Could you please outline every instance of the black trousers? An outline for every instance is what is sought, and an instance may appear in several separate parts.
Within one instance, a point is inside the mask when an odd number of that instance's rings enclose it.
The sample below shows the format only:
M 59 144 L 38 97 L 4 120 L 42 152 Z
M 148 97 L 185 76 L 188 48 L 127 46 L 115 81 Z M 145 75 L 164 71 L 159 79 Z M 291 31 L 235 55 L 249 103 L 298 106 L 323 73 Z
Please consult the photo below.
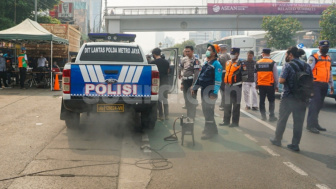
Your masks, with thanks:
M 158 106 L 157 106 L 159 113 L 159 117 L 163 117 L 163 114 L 166 118 L 169 114 L 168 99 L 168 93 L 169 87 L 166 83 L 166 85 L 162 85 L 160 86 L 159 95 Z
M 224 109 L 224 115 L 223 122 L 226 123 L 230 123 L 231 117 L 232 115 L 232 123 L 237 125 L 239 124 L 240 112 L 241 95 L 242 91 L 242 85 L 232 86 L 226 85 L 225 88 L 225 97 L 224 102 L 225 100 Z
M 260 97 L 259 104 L 260 112 L 262 116 L 266 116 L 265 102 L 266 96 L 269 102 L 269 115 L 270 117 L 274 117 L 275 101 L 275 90 L 274 86 L 258 86 L 259 88 L 259 93 Z
M 318 116 L 321 109 L 322 109 L 325 97 L 327 95 L 328 87 L 328 83 L 319 82 L 315 82 L 313 83 L 314 95 L 311 100 L 309 106 L 309 108 L 307 120 L 307 126 L 308 128 L 312 128 L 318 126 Z
M 5 71 L 0 71 L 0 88 L 2 87 L 2 82 L 3 83 L 4 86 L 7 87 L 8 87 L 6 80 L 7 80 L 7 72 Z M 1 83 L 1 79 L 2 81 Z
M 196 114 L 196 108 L 198 101 L 197 103 L 196 95 L 192 96 L 191 93 L 191 88 L 193 84 L 193 79 L 188 79 L 186 80 L 182 80 L 183 88 L 183 90 L 184 98 L 187 110 L 187 117 L 192 118 L 194 119 Z
M 224 104 L 225 99 L 224 101 L 225 97 L 225 85 L 224 81 L 225 73 L 222 73 L 222 82 L 220 88 L 221 98 L 221 102 L 220 107 L 223 107 L 224 109 L 224 105 L 225 103 Z
M 306 103 L 296 99 L 293 97 L 285 97 L 280 100 L 279 116 L 279 120 L 278 120 L 276 129 L 275 134 L 275 139 L 279 141 L 282 139 L 286 126 L 289 115 L 292 113 L 293 121 L 294 121 L 293 130 L 292 144 L 297 145 L 299 144 L 301 139 L 302 133 L 303 124 L 306 110 Z
M 25 83 L 27 69 L 23 67 L 21 67 L 20 69 L 19 67 L 20 73 L 20 87 L 23 88 L 24 88 L 24 81 Z
M 209 133 L 217 133 L 218 131 L 216 123 L 214 117 L 214 110 L 216 99 L 210 99 L 209 95 L 209 91 L 205 89 L 202 89 L 201 92 L 202 105 L 202 109 L 205 120 L 205 126 L 204 130 Z

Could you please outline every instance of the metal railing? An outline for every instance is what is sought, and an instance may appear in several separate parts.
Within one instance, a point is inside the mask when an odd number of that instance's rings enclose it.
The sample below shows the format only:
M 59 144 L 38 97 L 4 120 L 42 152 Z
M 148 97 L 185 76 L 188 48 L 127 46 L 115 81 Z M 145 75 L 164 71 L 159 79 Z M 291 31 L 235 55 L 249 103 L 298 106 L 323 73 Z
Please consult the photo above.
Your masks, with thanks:
M 155 6 L 157 7 L 107 7 L 107 15 L 158 15 L 188 15 L 203 14 L 201 15 L 207 14 L 207 7 L 205 6 L 178 6 L 174 7 L 170 6 L 165 7 L 161 7 Z

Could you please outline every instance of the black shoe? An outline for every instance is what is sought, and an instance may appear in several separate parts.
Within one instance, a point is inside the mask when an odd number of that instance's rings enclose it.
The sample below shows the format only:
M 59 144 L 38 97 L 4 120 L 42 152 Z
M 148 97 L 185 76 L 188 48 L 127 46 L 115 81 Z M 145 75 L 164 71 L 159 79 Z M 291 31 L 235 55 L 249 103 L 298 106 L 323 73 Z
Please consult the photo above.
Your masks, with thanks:
M 259 111 L 259 108 L 257 107 L 252 107 L 252 110 L 255 111 Z
M 289 149 L 296 152 L 300 151 L 299 145 L 289 144 L 287 146 L 288 150 Z
M 320 133 L 319 130 L 318 131 L 315 127 L 311 128 L 307 127 L 307 130 L 313 133 L 318 134 Z
M 221 126 L 229 126 L 231 124 L 228 122 L 223 122 L 218 124 Z
M 261 120 L 264 121 L 268 120 L 266 119 L 268 118 L 264 115 L 263 114 Z
M 272 144 L 276 146 L 281 146 L 281 141 L 275 139 L 275 138 L 271 138 L 269 139 Z
M 245 110 L 250 110 L 251 108 L 247 106 L 246 105 Z
M 237 123 L 232 123 L 232 124 L 228 126 L 230 127 L 239 127 L 239 124 Z
M 269 121 L 272 122 L 277 121 L 279 119 L 277 117 L 273 116 L 269 118 Z
M 187 109 L 186 106 L 181 107 L 184 109 Z
M 326 131 L 328 130 L 324 128 L 319 125 L 315 127 L 317 128 L 316 129 L 320 131 Z

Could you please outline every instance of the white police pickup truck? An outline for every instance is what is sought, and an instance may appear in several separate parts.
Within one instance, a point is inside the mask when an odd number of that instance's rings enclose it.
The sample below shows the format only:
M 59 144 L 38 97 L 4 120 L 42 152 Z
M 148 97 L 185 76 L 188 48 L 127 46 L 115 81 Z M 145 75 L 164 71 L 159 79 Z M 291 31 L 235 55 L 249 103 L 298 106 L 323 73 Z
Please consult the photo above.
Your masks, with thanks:
M 157 106 L 159 87 L 159 73 L 156 65 L 148 64 L 142 49 L 137 44 L 114 42 L 91 42 L 83 45 L 80 50 L 74 62 L 66 64 L 63 71 L 63 94 L 60 119 L 65 121 L 67 128 L 78 128 L 80 125 L 80 114 L 86 112 L 110 113 L 121 112 L 137 112 L 141 114 L 141 127 L 146 128 L 153 129 L 157 119 Z

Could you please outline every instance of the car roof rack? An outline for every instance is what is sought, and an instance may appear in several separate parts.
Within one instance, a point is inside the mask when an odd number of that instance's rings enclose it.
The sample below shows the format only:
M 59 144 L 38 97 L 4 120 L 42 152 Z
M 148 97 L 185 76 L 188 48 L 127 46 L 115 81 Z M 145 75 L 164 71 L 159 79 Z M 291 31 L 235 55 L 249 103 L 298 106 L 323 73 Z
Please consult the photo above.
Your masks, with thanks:
M 90 40 L 95 42 L 98 41 L 104 41 L 121 42 L 134 42 L 136 37 L 136 34 L 131 34 L 113 33 L 114 34 L 108 33 L 89 33 L 88 35 Z

